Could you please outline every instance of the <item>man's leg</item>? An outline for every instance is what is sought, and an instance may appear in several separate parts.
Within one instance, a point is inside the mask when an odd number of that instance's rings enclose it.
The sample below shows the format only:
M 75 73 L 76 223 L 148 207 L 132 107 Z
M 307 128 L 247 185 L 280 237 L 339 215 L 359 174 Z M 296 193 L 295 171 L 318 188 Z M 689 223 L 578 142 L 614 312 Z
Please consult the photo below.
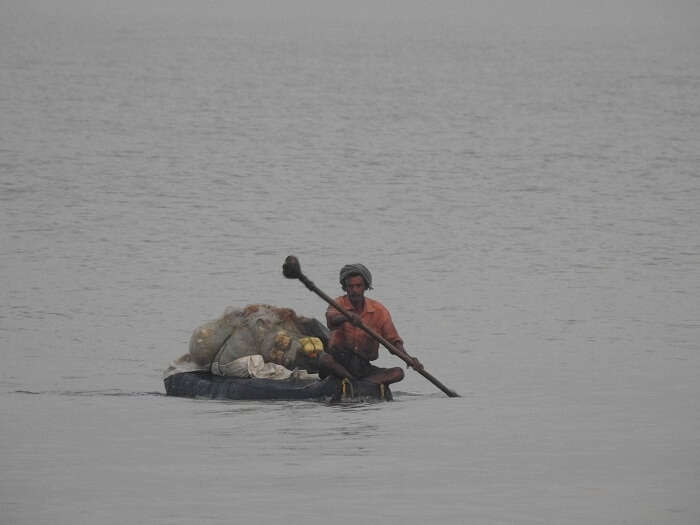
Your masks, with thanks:
M 379 384 L 385 384 L 387 385 L 401 381 L 404 377 L 404 372 L 400 367 L 386 368 L 372 367 L 376 369 L 369 375 L 362 378 L 364 380 Z
M 319 365 L 320 377 L 324 377 L 328 375 L 332 375 L 343 378 L 353 379 L 353 377 L 344 366 L 337 361 L 329 354 L 325 352 L 321 352 L 319 359 Z
M 377 367 L 351 353 L 338 353 L 338 360 L 328 353 L 324 352 L 319 357 L 320 375 L 322 378 L 329 374 L 350 379 L 355 378 L 379 384 L 385 384 L 387 385 L 401 381 L 404 377 L 404 372 L 400 367 L 386 368 Z

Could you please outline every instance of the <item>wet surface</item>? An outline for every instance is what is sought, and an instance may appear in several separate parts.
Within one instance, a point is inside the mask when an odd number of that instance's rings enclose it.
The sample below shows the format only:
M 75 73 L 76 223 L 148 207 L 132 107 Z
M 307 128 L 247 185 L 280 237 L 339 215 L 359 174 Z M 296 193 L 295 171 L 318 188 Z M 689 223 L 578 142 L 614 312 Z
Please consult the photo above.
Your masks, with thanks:
M 700 187 L 698 182 L 700 118 L 697 10 L 691 6 L 659 12 L 645 1 L 629 16 L 614 2 L 604 13 L 567 4 L 543 17 L 508 2 L 502 6 L 518 23 L 483 4 L 451 17 L 446 8 L 423 13 L 413 4 L 398 18 L 384 7 L 370 13 L 280 9 L 273 14 L 218 4 L 207 11 L 184 2 L 87 4 L 74 0 L 55 6 L 36 0 L 4 7 L 0 23 L 0 269 L 0 349 L 0 513 L 3 524 L 264 523 L 284 517 L 288 522 L 352 524 L 378 520 L 407 523 L 697 524 L 700 519 L 700 410 L 700 322 Z M 374 273 L 372 297 L 387 305 L 409 352 L 462 398 L 449 399 L 412 370 L 396 387 L 393 403 L 233 402 L 174 399 L 164 396 L 161 372 L 186 349 L 193 330 L 228 307 L 267 302 L 321 319 L 327 305 L 296 281 L 283 278 L 280 265 L 291 252 L 300 258 L 304 273 L 330 296 L 341 295 L 337 271 L 346 263 L 362 262 Z M 380 366 L 401 364 L 383 352 Z

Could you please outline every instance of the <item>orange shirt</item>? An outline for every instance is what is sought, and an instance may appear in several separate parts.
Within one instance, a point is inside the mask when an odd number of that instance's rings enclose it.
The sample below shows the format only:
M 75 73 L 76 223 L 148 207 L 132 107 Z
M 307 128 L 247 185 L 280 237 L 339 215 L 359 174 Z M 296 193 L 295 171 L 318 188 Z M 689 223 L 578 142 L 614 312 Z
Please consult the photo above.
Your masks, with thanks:
M 402 340 L 395 327 L 388 311 L 380 302 L 364 297 L 365 303 L 363 312 L 356 312 L 346 294 L 335 299 L 338 304 L 347 310 L 359 315 L 363 323 L 394 345 L 402 344 Z M 353 326 L 349 321 L 330 332 L 330 346 L 333 348 L 353 350 L 371 360 L 377 360 L 379 343 L 359 327 Z M 332 317 L 341 313 L 333 307 L 329 306 L 326 313 L 326 318 Z

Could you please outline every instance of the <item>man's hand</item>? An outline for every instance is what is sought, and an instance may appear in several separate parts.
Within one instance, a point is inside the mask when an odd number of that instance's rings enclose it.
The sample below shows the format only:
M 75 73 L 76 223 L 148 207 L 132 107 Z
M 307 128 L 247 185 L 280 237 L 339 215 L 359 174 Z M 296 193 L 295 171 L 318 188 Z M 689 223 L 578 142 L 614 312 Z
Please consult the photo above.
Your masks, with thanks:
M 352 312 L 348 312 L 350 317 L 349 321 L 352 325 L 357 327 L 361 325 L 362 324 L 361 317 L 358 315 Z
M 409 356 L 407 356 L 408 358 L 408 366 L 413 368 L 416 370 L 423 370 L 423 366 L 417 358 Z
M 360 326 L 362 323 L 360 316 L 352 312 L 348 312 L 350 319 L 345 314 L 339 313 L 329 317 L 327 317 L 328 327 L 332 330 L 338 328 L 343 324 L 347 322 L 351 323 L 355 326 Z
M 423 366 L 418 359 L 409 355 L 406 351 L 402 342 L 398 341 L 396 346 L 399 351 L 398 357 L 402 358 L 407 362 L 408 367 L 413 368 L 416 370 L 423 370 Z
M 350 318 L 348 319 L 345 314 L 338 313 L 326 318 L 327 323 L 328 321 L 328 326 L 331 330 L 335 330 L 336 328 L 340 328 L 341 325 L 345 323 L 349 323 L 354 326 L 360 326 L 362 323 L 362 318 L 357 314 L 352 312 L 348 312 Z

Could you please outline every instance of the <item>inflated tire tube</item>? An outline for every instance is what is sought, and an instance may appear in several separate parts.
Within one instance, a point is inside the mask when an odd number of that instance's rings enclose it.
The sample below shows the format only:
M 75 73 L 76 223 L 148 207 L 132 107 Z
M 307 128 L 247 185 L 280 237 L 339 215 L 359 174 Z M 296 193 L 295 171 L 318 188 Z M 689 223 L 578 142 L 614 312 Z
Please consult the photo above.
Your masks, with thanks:
M 194 372 L 186 372 L 167 377 L 164 382 L 167 395 L 180 397 L 214 399 L 247 400 L 300 400 L 311 399 L 341 401 L 348 401 L 368 399 L 381 400 L 392 400 L 392 395 L 388 386 L 380 385 L 366 381 L 356 380 L 344 382 L 340 378 L 328 377 L 322 380 L 303 380 L 295 379 L 277 380 L 254 378 L 247 379 L 216 376 L 210 373 Z

